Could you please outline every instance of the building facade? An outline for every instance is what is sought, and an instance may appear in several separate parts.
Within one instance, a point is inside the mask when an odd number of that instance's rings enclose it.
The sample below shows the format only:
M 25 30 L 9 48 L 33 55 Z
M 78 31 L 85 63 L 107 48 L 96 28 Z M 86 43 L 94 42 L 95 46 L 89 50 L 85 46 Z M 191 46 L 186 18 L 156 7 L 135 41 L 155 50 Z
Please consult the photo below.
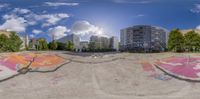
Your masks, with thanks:
M 30 42 L 28 34 L 27 34 L 23 36 L 20 36 L 20 39 L 23 41 L 21 49 L 25 49 L 29 47 L 29 42 Z
M 120 33 L 120 50 L 127 51 L 164 51 L 166 48 L 168 36 L 168 31 L 165 29 L 160 27 L 147 25 L 136 25 L 138 26 L 129 27 L 121 30 Z
M 84 51 L 88 49 L 89 47 L 89 42 L 87 41 L 81 41 L 80 43 L 80 47 L 81 51 Z
M 119 51 L 119 39 L 118 38 L 113 36 L 113 37 L 110 38 L 110 43 L 111 49 L 118 51 Z
M 36 45 L 38 45 L 37 39 L 36 38 L 32 38 L 31 40 L 30 38 L 29 45 L 29 49 L 34 50 L 36 50 L 36 48 L 37 50 Z
M 70 34 L 72 35 L 69 35 L 57 40 L 57 42 L 60 42 L 65 43 L 69 42 L 69 41 L 73 43 L 74 47 L 75 52 L 76 51 L 79 51 L 80 49 L 80 37 L 74 34 Z
M 106 37 L 96 36 L 91 36 L 90 39 L 90 43 L 93 43 L 95 47 L 94 49 L 110 49 L 110 39 Z

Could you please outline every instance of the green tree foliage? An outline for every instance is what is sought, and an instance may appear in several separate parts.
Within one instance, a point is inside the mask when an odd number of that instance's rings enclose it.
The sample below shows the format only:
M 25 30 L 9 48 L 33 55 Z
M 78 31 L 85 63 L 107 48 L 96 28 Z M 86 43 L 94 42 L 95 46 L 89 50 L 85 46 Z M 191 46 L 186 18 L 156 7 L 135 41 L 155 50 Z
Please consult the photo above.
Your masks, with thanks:
M 57 42 L 54 40 L 53 41 L 49 43 L 49 49 L 54 50 L 56 50 L 58 46 Z
M 180 29 L 175 29 L 171 31 L 169 35 L 168 44 L 168 48 L 170 51 L 181 52 L 183 51 L 184 43 L 184 37 L 180 31 L 178 30 Z
M 102 43 L 95 43 L 95 49 L 97 50 L 101 50 L 102 49 L 101 44 Z
M 71 51 L 74 49 L 74 44 L 70 41 L 68 41 L 66 45 L 66 50 Z
M 57 43 L 57 50 L 66 50 L 66 43 L 58 42 Z
M 15 52 L 20 51 L 21 46 L 23 42 L 17 34 L 16 32 L 11 32 L 9 36 L 9 37 L 4 34 L 1 34 L 0 37 L 0 52 Z
M 199 51 L 200 47 L 200 37 L 198 33 L 195 33 L 195 31 L 191 31 L 189 32 L 184 35 L 185 39 L 185 43 L 184 44 L 185 50 L 190 51 Z
M 47 41 L 43 38 L 42 38 L 38 39 L 37 43 L 38 42 L 37 46 L 37 50 L 48 50 L 48 45 Z
M 9 51 L 16 52 L 16 51 L 20 51 L 21 46 L 23 42 L 17 34 L 16 32 L 11 32 L 10 36 L 9 37 L 8 43 L 9 49 Z
M 3 52 L 8 51 L 8 45 L 7 44 L 9 39 L 5 34 L 1 34 L 0 37 L 0 52 Z
M 90 42 L 88 46 L 90 51 L 95 51 L 95 42 Z

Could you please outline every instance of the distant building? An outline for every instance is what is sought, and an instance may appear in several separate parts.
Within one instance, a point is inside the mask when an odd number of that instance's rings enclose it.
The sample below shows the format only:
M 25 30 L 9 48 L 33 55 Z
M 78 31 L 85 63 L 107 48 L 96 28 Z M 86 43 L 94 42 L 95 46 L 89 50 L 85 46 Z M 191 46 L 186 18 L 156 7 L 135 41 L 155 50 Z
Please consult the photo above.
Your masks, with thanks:
M 86 50 L 89 48 L 89 42 L 87 41 L 81 41 L 80 43 L 80 47 L 81 51 Z
M 164 50 L 166 47 L 168 37 L 167 30 L 163 28 L 154 26 L 146 25 L 136 25 L 138 26 L 129 27 L 121 30 L 120 37 L 120 49 L 126 51 L 145 51 L 164 51 Z
M 20 36 L 20 39 L 23 41 L 21 49 L 25 49 L 29 47 L 29 42 L 30 42 L 28 34 L 27 34 L 23 36 Z
M 74 44 L 74 49 L 75 51 L 79 51 L 80 49 L 80 37 L 74 34 L 70 34 L 72 35 L 69 35 L 57 40 L 57 42 L 59 42 L 66 43 L 70 41 L 71 42 Z
M 119 42 L 118 38 L 113 36 L 113 37 L 110 38 L 110 41 L 111 49 L 113 49 L 117 51 L 119 50 Z
M 95 48 L 93 49 L 109 49 L 110 47 L 110 42 L 109 38 L 105 37 L 97 36 L 91 36 L 90 39 L 90 43 L 94 43 L 95 44 Z
M 38 43 L 36 38 L 32 38 L 31 40 L 30 38 L 29 45 L 29 49 L 34 50 L 36 50 L 36 46 Z

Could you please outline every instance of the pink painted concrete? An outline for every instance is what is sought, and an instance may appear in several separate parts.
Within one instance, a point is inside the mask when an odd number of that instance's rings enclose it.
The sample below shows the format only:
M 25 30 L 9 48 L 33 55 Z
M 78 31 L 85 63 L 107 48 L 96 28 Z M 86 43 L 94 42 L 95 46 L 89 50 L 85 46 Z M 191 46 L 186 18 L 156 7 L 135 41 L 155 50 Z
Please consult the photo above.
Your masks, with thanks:
M 4 79 L 8 78 L 14 75 L 18 74 L 18 70 L 28 66 L 33 70 L 36 69 L 48 70 L 52 68 L 56 68 L 60 64 L 64 62 L 64 59 L 56 55 L 48 53 L 35 53 L 29 52 L 31 53 L 16 53 L 8 54 L 1 56 L 0 57 L 0 81 Z
M 157 66 L 167 72 L 179 77 L 191 79 L 200 79 L 200 75 L 197 74 L 200 73 L 200 69 L 196 68 L 198 69 L 195 69 L 198 64 L 200 64 L 200 58 L 196 58 L 184 57 L 169 57 L 171 58 L 162 59 L 154 63 L 157 65 Z
M 153 64 L 148 63 L 150 62 L 144 61 L 142 62 L 141 63 L 143 67 L 143 70 L 147 72 L 154 72 L 155 71 L 152 65 Z
M 152 77 L 156 79 L 165 81 L 170 80 L 171 80 L 171 77 L 168 76 L 162 73 L 160 73 L 156 72 L 155 67 L 154 69 L 154 64 L 153 66 L 150 62 L 146 61 L 142 61 L 141 63 L 143 70 L 149 74 L 149 77 Z

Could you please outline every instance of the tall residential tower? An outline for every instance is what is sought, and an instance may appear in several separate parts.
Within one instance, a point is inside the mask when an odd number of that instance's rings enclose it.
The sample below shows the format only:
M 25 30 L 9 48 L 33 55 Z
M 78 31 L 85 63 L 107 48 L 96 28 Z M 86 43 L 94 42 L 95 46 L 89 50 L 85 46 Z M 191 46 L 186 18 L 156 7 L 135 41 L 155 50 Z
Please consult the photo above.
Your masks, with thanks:
M 160 27 L 147 25 L 136 25 L 138 26 L 129 27 L 121 30 L 120 37 L 120 49 L 124 51 L 142 51 L 164 51 L 166 47 L 167 43 L 167 39 L 168 35 L 167 33 L 168 33 L 166 29 Z

